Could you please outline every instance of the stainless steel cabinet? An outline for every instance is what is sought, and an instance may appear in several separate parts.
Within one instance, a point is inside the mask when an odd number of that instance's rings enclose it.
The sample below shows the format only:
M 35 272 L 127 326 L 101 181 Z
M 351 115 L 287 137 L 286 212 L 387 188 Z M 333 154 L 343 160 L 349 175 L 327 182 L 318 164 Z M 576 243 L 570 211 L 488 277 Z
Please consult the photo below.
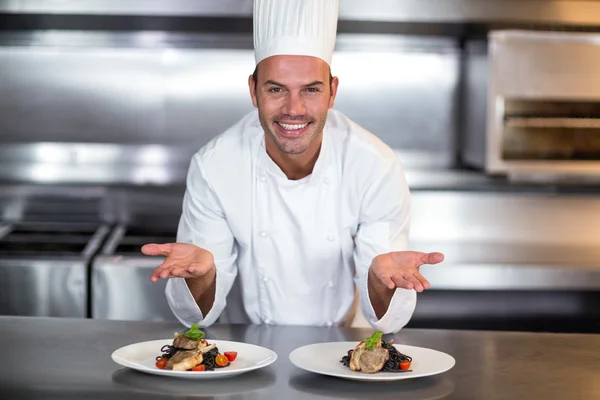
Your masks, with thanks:
M 107 226 L 93 224 L 23 223 L 6 225 L 2 230 L 4 234 L 0 238 L 0 279 L 2 286 L 0 293 L 0 315 L 11 315 L 57 317 L 75 317 L 84 318 L 88 316 L 88 270 L 91 257 L 100 247 L 102 241 L 109 231 Z
M 91 297 L 92 301 L 91 316 L 96 319 L 125 320 L 146 320 L 151 321 L 176 320 L 168 305 L 165 295 L 165 289 L 166 281 L 162 280 L 155 283 L 150 282 L 150 276 L 153 270 L 161 264 L 163 257 L 145 257 L 140 250 L 144 244 L 155 242 L 162 243 L 175 241 L 175 232 L 160 232 L 150 229 L 138 228 L 134 229 L 121 226 L 113 230 L 100 255 L 95 258 L 92 264 L 91 285 Z

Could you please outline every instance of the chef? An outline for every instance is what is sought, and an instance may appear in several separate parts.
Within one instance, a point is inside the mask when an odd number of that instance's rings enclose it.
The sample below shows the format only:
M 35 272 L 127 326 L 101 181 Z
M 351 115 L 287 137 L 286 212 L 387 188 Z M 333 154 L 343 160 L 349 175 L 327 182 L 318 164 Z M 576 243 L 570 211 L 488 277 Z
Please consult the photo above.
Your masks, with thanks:
M 255 109 L 195 153 L 190 163 L 176 243 L 148 244 L 141 249 L 144 254 L 165 257 L 164 262 L 152 273 L 151 280 L 167 279 L 166 296 L 173 313 L 186 327 L 196 322 L 205 327 L 217 321 L 233 296 L 234 283 L 239 301 L 238 312 L 251 324 L 313 325 L 322 326 L 343 325 L 352 318 L 356 289 L 362 312 L 368 322 L 385 333 L 398 331 L 408 323 L 416 306 L 416 293 L 428 288 L 430 283 L 418 272 L 421 264 L 436 264 L 443 260 L 443 254 L 408 251 L 409 209 L 410 197 L 401 162 L 389 146 L 333 108 L 339 81 L 330 70 L 337 29 L 338 0 L 254 0 L 254 49 L 256 70 L 248 79 L 250 95 Z

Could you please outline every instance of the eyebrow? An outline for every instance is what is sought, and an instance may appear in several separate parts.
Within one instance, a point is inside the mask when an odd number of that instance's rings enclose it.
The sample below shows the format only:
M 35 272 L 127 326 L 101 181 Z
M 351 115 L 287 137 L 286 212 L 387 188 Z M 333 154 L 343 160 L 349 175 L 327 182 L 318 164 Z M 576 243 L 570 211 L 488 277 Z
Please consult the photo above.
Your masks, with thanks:
M 272 80 L 267 80 L 264 84 L 263 86 L 272 85 L 278 86 L 283 88 L 287 87 L 283 84 Z M 319 81 L 317 80 L 304 85 L 302 86 L 305 87 L 310 87 L 319 85 L 323 85 L 325 84 L 321 81 Z

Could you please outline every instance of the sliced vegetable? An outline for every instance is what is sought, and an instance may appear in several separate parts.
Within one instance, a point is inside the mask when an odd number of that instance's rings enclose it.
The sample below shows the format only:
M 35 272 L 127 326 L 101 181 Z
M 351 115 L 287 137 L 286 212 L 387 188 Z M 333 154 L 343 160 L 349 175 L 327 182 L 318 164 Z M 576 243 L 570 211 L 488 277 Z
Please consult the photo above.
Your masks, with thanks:
M 227 358 L 229 362 L 231 362 L 235 360 L 237 356 L 237 352 L 231 351 L 227 352 L 225 352 L 223 353 L 226 358 Z
M 403 361 L 399 363 L 399 365 L 401 370 L 408 370 L 410 368 L 411 362 L 409 361 Z
M 160 369 L 164 369 L 165 368 L 168 361 L 168 359 L 163 357 L 156 361 L 155 366 Z
M 222 367 L 227 366 L 229 362 L 226 356 L 222 355 L 223 354 L 218 354 L 215 358 L 215 364 L 220 367 Z
M 203 364 L 201 364 L 196 366 L 191 369 L 193 371 L 205 371 L 205 365 Z

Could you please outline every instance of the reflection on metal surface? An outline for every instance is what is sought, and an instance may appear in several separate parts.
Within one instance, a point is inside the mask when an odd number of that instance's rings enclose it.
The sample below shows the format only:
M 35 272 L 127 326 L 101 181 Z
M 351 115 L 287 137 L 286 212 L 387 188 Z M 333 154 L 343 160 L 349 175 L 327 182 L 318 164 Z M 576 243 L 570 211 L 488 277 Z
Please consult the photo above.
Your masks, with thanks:
M 3 283 L 3 287 L 0 297 L 0 314 L 7 315 L 61 317 L 86 317 L 87 292 L 86 287 L 86 280 L 87 276 L 85 264 L 79 261 L 59 260 L 47 261 L 42 259 L 13 261 L 5 260 L 4 255 L 0 262 L 0 279 Z
M 374 4 L 360 0 L 347 0 L 340 2 L 340 20 L 378 21 L 455 23 L 479 22 L 483 23 L 518 22 L 534 24 L 562 23 L 567 24 L 597 25 L 600 6 L 592 1 L 562 0 L 505 0 L 500 2 L 493 0 L 430 0 L 426 2 L 415 0 L 380 1 Z M 7 1 L 0 1 L 0 11 L 18 13 L 101 15 L 174 16 L 232 17 L 252 17 L 252 0 L 151 0 L 130 0 L 126 2 L 118 0 L 90 0 L 83 2 L 75 0 L 49 1 L 33 0 Z
M 3 288 L 0 292 L 0 314 L 7 315 L 43 316 L 54 317 L 77 317 L 82 318 L 88 316 L 88 270 L 88 263 L 99 248 L 108 231 L 108 227 L 89 224 L 18 223 L 9 225 L 10 231 L 0 239 L 0 279 L 3 283 Z
M 164 118 L 162 110 L 162 98 L 160 62 L 151 51 L 141 50 L 133 52 L 127 50 L 82 48 L 72 49 L 39 49 L 35 51 L 18 47 L 0 47 L 0 68 L 2 91 L 5 95 L 0 100 L 0 127 L 3 131 L 2 142 L 66 142 L 71 141 L 81 143 L 137 143 L 139 138 L 144 138 L 144 143 L 151 143 L 164 136 Z M 44 153 L 43 157 L 53 157 Z
M 416 244 L 426 244 L 446 243 L 452 245 L 483 243 L 487 247 L 471 248 L 470 254 L 476 254 L 478 250 L 482 257 L 488 254 L 490 258 L 495 245 L 499 245 L 500 254 L 507 258 L 511 257 L 510 245 L 518 245 L 523 249 L 530 245 L 551 247 L 556 245 L 565 246 L 594 248 L 600 241 L 600 198 L 594 195 L 569 195 L 559 196 L 542 193 L 491 193 L 441 191 L 437 192 L 417 192 L 412 194 L 412 210 L 411 241 Z M 486 258 L 480 258 L 476 261 L 483 262 Z M 521 254 L 532 254 L 522 251 Z
M 0 73 L 6 77 L 1 83 L 5 101 L 0 100 L 0 127 L 4 133 L 0 141 L 0 179 L 24 182 L 61 183 L 182 184 L 192 153 L 253 109 L 247 89 L 247 77 L 255 69 L 251 45 L 243 50 L 236 50 L 235 38 L 224 35 L 205 38 L 201 35 L 150 35 L 153 44 L 146 40 L 139 44 L 139 33 L 102 33 L 49 32 L 3 36 L 6 46 L 0 48 Z M 342 81 L 335 107 L 400 152 L 432 153 L 435 157 L 416 158 L 421 165 L 428 159 L 452 161 L 453 121 L 452 99 L 457 79 L 459 54 L 456 43 L 449 39 L 379 35 L 340 35 L 338 49 L 334 57 L 334 72 Z M 364 60 L 376 61 L 369 64 L 370 81 L 364 79 Z M 203 43 L 217 39 L 220 48 L 203 48 Z
M 412 400 L 436 400 L 445 398 L 452 394 L 455 388 L 452 380 L 444 376 L 435 376 L 416 379 L 403 380 L 400 382 L 389 382 L 384 385 L 380 384 L 376 395 L 373 389 L 372 385 L 350 381 L 344 383 L 345 391 L 341 391 L 331 386 L 331 380 L 317 374 L 308 373 L 293 376 L 289 381 L 289 387 L 295 391 L 301 393 L 311 399 L 360 399 L 371 398 L 375 396 L 378 398 L 409 398 Z
M 183 379 L 166 379 L 148 374 L 139 373 L 130 369 L 119 369 L 112 374 L 112 381 L 118 385 L 132 392 L 145 394 L 151 396 L 155 396 L 160 394 L 171 396 L 195 397 L 199 394 L 198 381 Z M 228 384 L 226 385 L 219 379 L 211 381 L 202 381 L 202 397 L 217 396 L 249 396 L 252 398 L 265 398 L 265 391 L 276 383 L 276 378 L 273 370 L 268 369 L 245 373 L 235 378 L 235 385 Z
M 600 258 L 596 258 L 593 267 L 583 268 L 568 264 L 554 267 L 547 264 L 532 266 L 525 262 L 508 264 L 491 263 L 487 264 L 483 263 L 472 264 L 455 262 L 447 258 L 443 266 L 422 266 L 421 271 L 428 279 L 435 290 L 554 290 L 558 291 L 565 290 L 600 290 Z
M 550 118 L 515 117 L 507 119 L 506 124 L 507 127 L 516 128 L 529 128 L 533 127 L 540 128 L 572 128 L 579 129 L 600 128 L 600 118 Z
M 196 150 L 185 146 L 167 145 L 136 145 L 92 143 L 55 143 L 39 142 L 37 143 L 5 143 L 0 148 L 0 161 L 5 162 L 22 162 L 27 163 L 31 162 L 49 165 L 54 164 L 70 165 L 75 167 L 83 165 L 110 165 L 116 163 L 147 166 L 171 164 L 189 164 L 191 157 Z
M 510 318 L 515 319 L 536 317 L 540 318 L 547 317 L 569 317 L 580 316 L 586 312 L 590 312 L 591 308 L 582 301 L 582 296 L 573 293 L 565 295 L 565 292 L 534 290 L 535 296 L 530 292 L 509 288 L 502 293 L 497 291 L 488 292 L 486 288 L 472 288 L 456 291 L 439 293 L 440 289 L 444 292 L 445 288 L 438 288 L 436 284 L 432 283 L 433 291 L 419 296 L 415 318 L 420 319 L 433 319 L 437 318 L 444 319 L 462 318 L 467 319 L 486 318 L 493 319 Z
M 169 243 L 175 241 L 175 232 L 171 232 L 131 228 L 121 225 L 113 230 L 101 252 L 93 261 L 92 265 L 91 286 L 92 318 L 101 319 L 128 320 L 176 320 L 166 301 L 165 295 L 166 279 L 155 283 L 150 281 L 150 273 L 163 262 L 163 257 L 146 257 L 141 252 L 141 247 L 148 243 Z
M 144 320 L 151 321 L 176 320 L 166 301 L 165 292 L 166 281 L 164 280 L 154 283 L 150 281 L 150 274 L 161 262 L 160 258 L 144 259 L 141 254 L 136 257 L 130 257 L 117 255 L 112 257 L 99 256 L 94 259 L 92 270 L 92 291 L 91 295 L 92 307 L 92 318 L 99 319 L 124 320 Z
M 252 12 L 252 0 L 205 0 L 201 1 L 193 0 L 130 0 L 126 2 L 118 0 L 88 0 L 84 2 L 73 0 L 47 1 L 41 0 L 29 0 L 9 1 L 3 0 L 0 4 L 0 8 L 4 11 L 23 13 L 53 13 L 76 14 L 102 14 L 129 15 L 133 14 L 142 15 L 184 15 L 195 14 L 217 16 L 249 16 Z

